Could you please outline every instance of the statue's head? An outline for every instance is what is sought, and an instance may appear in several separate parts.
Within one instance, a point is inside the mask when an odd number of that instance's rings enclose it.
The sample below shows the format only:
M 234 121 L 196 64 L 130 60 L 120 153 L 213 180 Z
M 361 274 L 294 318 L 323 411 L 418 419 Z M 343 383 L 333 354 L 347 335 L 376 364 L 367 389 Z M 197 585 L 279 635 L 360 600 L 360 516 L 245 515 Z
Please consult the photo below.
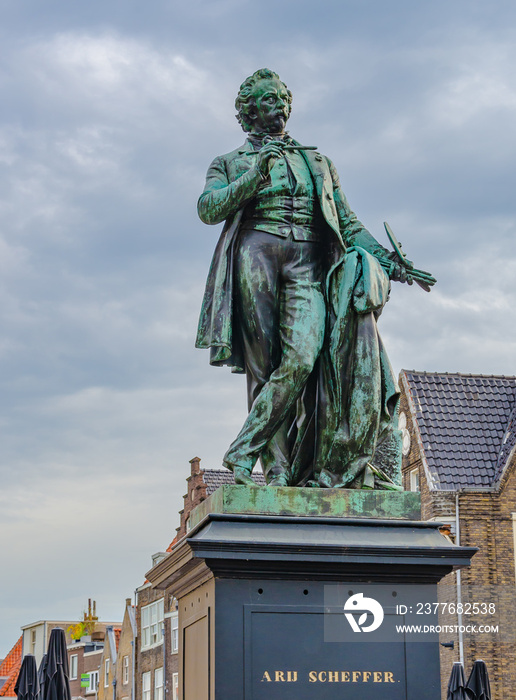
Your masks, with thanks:
M 242 83 L 234 104 L 238 112 L 236 117 L 245 132 L 255 132 L 278 133 L 283 131 L 291 112 L 292 94 L 276 73 L 265 68 L 256 71 Z

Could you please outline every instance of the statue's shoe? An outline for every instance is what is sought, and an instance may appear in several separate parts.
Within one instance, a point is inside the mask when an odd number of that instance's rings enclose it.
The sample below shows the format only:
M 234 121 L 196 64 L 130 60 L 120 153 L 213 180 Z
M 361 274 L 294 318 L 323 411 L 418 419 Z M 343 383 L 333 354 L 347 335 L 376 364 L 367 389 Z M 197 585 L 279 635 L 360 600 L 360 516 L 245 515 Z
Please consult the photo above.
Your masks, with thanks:
M 233 471 L 234 472 L 235 482 L 237 484 L 250 486 L 257 487 L 257 485 L 254 481 L 249 473 L 243 468 L 239 467 L 235 467 Z
M 250 473 L 248 469 L 237 465 L 234 465 L 224 460 L 222 465 L 224 466 L 234 473 L 235 483 L 241 485 L 253 486 L 256 487 L 257 485 L 252 478 Z

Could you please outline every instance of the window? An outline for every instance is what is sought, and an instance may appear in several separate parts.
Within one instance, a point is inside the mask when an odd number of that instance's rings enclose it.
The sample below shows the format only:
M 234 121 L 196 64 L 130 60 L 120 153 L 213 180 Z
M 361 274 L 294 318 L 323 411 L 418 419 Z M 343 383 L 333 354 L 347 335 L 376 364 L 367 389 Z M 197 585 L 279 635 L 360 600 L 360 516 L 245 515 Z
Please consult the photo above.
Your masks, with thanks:
M 98 688 L 99 682 L 99 674 L 98 670 L 96 671 L 89 672 L 89 686 L 86 690 L 86 694 L 96 693 Z
M 179 700 L 178 678 L 178 673 L 173 673 L 172 676 L 172 700 Z
M 36 651 L 37 631 L 35 630 L 31 630 L 31 651 L 32 655 L 36 655 Z
M 110 659 L 105 659 L 104 668 L 104 686 L 105 688 L 109 687 L 109 679 L 110 663 Z
M 142 616 L 141 620 L 142 634 L 142 649 L 147 648 L 162 643 L 162 629 L 164 617 L 164 600 L 161 599 L 156 602 L 142 608 Z
M 70 656 L 70 680 L 74 680 L 77 679 L 78 667 L 78 656 L 79 655 L 75 654 Z
M 147 672 L 142 674 L 142 700 L 150 700 L 151 696 L 151 672 Z
M 124 685 L 128 684 L 129 680 L 129 656 L 125 656 L 123 657 L 122 668 L 122 681 Z
M 178 635 L 178 613 L 176 612 L 171 615 L 171 654 L 178 654 L 178 644 L 179 640 Z
M 154 674 L 154 700 L 163 700 L 163 667 L 155 669 Z
M 419 491 L 420 489 L 419 478 L 419 468 L 417 468 L 410 471 L 410 490 L 413 491 Z

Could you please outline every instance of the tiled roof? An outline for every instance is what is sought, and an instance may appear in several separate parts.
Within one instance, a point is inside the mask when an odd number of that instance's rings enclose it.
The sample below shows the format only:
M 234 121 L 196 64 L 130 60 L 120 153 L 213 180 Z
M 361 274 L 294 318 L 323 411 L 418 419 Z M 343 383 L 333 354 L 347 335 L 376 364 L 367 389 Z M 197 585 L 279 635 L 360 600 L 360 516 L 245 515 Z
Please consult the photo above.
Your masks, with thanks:
M 516 377 L 421 372 L 402 370 L 409 388 L 409 396 L 419 429 L 425 459 L 437 489 L 452 490 L 463 487 L 486 487 L 494 485 L 499 479 L 512 449 L 516 443 Z
M 207 495 L 209 496 L 221 486 L 227 484 L 234 484 L 235 482 L 233 473 L 226 469 L 206 469 L 201 471 L 206 487 Z M 265 486 L 266 484 L 263 473 L 254 471 L 252 477 L 256 484 L 260 486 Z
M 0 697 L 16 697 L 16 693 L 14 691 L 14 687 L 21 667 L 22 659 L 22 648 L 23 636 L 21 636 L 0 665 L 0 677 L 7 679 L 0 689 Z
M 114 630 L 115 637 L 116 649 L 118 652 L 121 633 L 121 627 L 115 627 Z
M 176 535 L 166 550 L 167 553 L 171 552 L 178 540 L 177 535 Z

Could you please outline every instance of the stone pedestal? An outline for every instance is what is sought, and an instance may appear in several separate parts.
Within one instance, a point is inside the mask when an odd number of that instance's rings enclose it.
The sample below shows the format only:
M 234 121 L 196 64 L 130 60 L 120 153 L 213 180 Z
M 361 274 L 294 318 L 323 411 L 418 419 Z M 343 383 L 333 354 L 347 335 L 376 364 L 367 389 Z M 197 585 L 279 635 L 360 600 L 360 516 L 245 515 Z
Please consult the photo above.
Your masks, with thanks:
M 440 700 L 439 649 L 437 636 L 397 632 L 397 624 L 436 625 L 437 582 L 454 568 L 467 567 L 475 549 L 456 546 L 438 532 L 439 524 L 419 521 L 418 493 L 224 486 L 191 513 L 189 534 L 147 575 L 154 586 L 171 591 L 179 601 L 180 664 L 180 700 L 392 700 Z

